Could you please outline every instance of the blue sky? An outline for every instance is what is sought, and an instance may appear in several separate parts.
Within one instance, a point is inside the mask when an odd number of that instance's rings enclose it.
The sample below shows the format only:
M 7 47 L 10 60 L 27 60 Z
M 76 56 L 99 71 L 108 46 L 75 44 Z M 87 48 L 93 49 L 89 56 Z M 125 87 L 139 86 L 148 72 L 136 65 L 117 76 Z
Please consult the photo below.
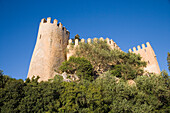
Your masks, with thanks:
M 150 42 L 157 56 L 158 62 L 161 70 L 165 69 L 169 72 L 167 66 L 167 53 L 170 52 L 170 0 L 45 0 L 47 1 L 39 0 L 0 0 L 0 46 L 0 69 L 4 71 L 4 75 L 5 74 L 18 79 L 20 78 L 25 80 L 27 76 L 29 65 L 36 40 L 39 24 L 42 18 L 52 17 L 52 19 L 58 19 L 70 32 L 70 36 L 71 38 L 78 34 L 83 38 L 87 39 L 88 38 L 101 37 L 113 39 L 120 47 L 123 51 L 127 52 L 129 48 L 145 43 L 148 41 Z

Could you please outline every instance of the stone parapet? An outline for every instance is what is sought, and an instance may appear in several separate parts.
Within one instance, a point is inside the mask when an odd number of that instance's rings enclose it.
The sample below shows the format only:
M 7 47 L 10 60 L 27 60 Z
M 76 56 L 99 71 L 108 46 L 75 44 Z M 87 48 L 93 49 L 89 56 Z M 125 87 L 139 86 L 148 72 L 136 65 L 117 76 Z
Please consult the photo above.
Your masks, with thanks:
M 55 26 L 61 29 L 68 34 L 70 34 L 70 32 L 65 28 L 61 22 L 58 23 L 58 20 L 56 19 L 53 20 L 53 24 L 51 21 L 51 17 L 48 17 L 47 20 L 45 18 L 41 19 L 40 25 L 41 24 L 50 24 Z
M 145 44 L 142 44 L 142 46 L 138 45 L 136 49 L 136 47 L 133 47 L 133 51 L 132 49 L 129 49 L 129 52 L 137 54 L 141 54 L 139 55 L 143 58 L 141 59 L 147 63 L 147 68 L 146 66 L 145 70 L 152 73 L 160 74 L 160 70 L 157 60 L 155 53 L 152 47 L 151 46 L 151 45 L 148 41 L 145 46 Z
M 81 39 L 79 42 L 78 39 L 75 39 L 75 40 L 74 44 L 72 39 L 69 39 L 67 47 L 69 50 L 70 46 L 73 46 L 74 49 L 74 46 L 77 46 L 81 43 L 85 43 L 89 44 L 94 43 L 98 43 L 100 41 L 106 41 L 109 46 L 113 49 L 116 49 L 121 50 L 119 46 L 111 39 L 107 38 L 105 39 L 102 37 L 99 38 L 99 39 L 95 37 L 96 38 L 90 39 L 92 38 L 88 38 L 87 41 L 85 39 Z
M 41 20 L 39 27 L 39 29 L 36 43 L 30 64 L 29 68 L 28 75 L 27 77 L 32 78 L 33 74 L 34 76 L 38 76 L 40 77 L 39 81 L 46 81 L 49 79 L 53 78 L 54 76 L 55 71 L 54 70 L 58 69 L 58 68 L 66 58 L 66 54 L 65 49 L 67 48 L 69 36 L 70 34 L 68 30 L 61 24 L 61 22 L 58 23 L 58 20 L 54 19 L 53 23 L 51 23 L 51 18 L 49 17 L 48 16 L 47 21 L 45 18 Z
M 67 50 L 68 48 L 67 56 L 67 60 L 69 60 L 69 59 L 73 54 L 74 56 L 75 50 L 75 49 L 78 45 L 79 46 L 80 43 L 87 43 L 88 44 L 97 43 L 101 41 L 106 41 L 107 43 L 111 48 L 112 49 L 116 49 L 122 51 L 118 45 L 111 39 L 107 38 L 105 39 L 102 37 L 99 38 L 99 39 L 95 37 L 96 38 L 91 39 L 91 38 L 86 39 L 88 40 L 82 39 L 80 41 L 77 39 L 76 38 L 74 43 L 72 39 L 69 39 L 68 41 Z

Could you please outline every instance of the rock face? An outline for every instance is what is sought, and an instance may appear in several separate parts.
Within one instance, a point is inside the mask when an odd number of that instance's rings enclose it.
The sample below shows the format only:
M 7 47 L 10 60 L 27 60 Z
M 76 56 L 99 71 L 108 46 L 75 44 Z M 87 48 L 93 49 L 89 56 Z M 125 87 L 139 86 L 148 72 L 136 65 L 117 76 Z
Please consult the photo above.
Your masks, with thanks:
M 55 73 L 57 76 L 62 76 L 63 77 L 63 81 L 67 82 L 76 81 L 80 80 L 76 74 L 68 74 L 65 72 L 61 73 L 63 74 Z
M 32 57 L 30 64 L 28 75 L 29 78 L 32 78 L 33 74 L 34 76 L 38 76 L 40 77 L 39 81 L 46 81 L 49 79 L 54 77 L 54 70 L 57 69 L 66 58 L 66 54 L 65 49 L 66 49 L 69 37 L 69 32 L 65 29 L 67 28 L 63 27 L 61 23 L 57 24 L 57 20 L 55 19 L 53 23 L 51 23 L 51 18 L 47 18 L 47 21 L 46 19 L 42 19 L 40 24 L 39 26 L 39 30 L 36 43 Z

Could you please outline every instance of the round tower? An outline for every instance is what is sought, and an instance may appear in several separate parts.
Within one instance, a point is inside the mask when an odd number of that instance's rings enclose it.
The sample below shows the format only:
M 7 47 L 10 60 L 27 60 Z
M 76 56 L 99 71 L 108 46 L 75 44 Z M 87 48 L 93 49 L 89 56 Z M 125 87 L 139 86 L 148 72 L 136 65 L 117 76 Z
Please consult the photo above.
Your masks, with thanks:
M 46 19 L 42 19 L 40 23 L 39 28 L 36 44 L 34 50 L 30 64 L 28 75 L 27 77 L 32 78 L 34 74 L 34 76 L 38 76 L 40 77 L 39 81 L 46 81 L 49 79 L 54 77 L 55 70 L 57 69 L 66 58 L 66 54 L 65 50 L 66 50 L 69 37 L 70 33 L 66 29 L 60 22 L 58 25 L 58 22 L 55 18 L 52 24 L 51 22 L 51 18 L 50 17 Z

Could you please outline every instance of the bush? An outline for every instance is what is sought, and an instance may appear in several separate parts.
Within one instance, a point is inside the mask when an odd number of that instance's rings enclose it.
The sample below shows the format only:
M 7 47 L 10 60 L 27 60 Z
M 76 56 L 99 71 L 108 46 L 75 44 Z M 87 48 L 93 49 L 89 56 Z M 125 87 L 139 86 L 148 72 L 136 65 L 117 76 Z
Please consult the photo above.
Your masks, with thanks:
M 67 61 L 63 62 L 61 66 L 58 68 L 63 72 L 67 72 L 69 74 L 75 74 L 81 79 L 82 79 L 91 80 L 89 81 L 93 80 L 94 76 L 93 75 L 93 70 L 92 66 L 90 62 L 84 58 L 78 57 L 73 57 L 73 56 Z
M 131 79 L 133 79 L 139 76 L 143 75 L 143 69 L 146 65 L 146 62 L 142 61 L 140 55 L 137 55 L 133 53 L 126 53 L 116 49 L 111 49 L 105 41 L 99 41 L 98 43 L 94 43 L 90 44 L 82 43 L 76 48 L 75 56 L 82 57 L 83 57 L 90 61 L 93 66 L 95 72 L 99 75 L 107 71 L 111 71 L 113 76 L 121 77 L 126 80 Z
M 38 113 L 43 112 L 76 112 L 76 113 L 80 112 L 84 113 L 89 112 L 94 112 L 101 113 L 110 112 L 123 113 L 121 112 L 139 113 L 143 112 L 148 113 L 153 113 L 157 112 L 164 113 L 169 112 L 170 100 L 169 89 L 169 78 L 162 73 L 164 76 L 150 76 L 152 77 L 144 76 L 140 76 L 134 79 L 136 85 L 132 86 L 128 85 L 127 81 L 121 80 L 117 81 L 115 77 L 111 76 L 108 72 L 107 75 L 100 77 L 95 80 L 91 82 L 87 80 L 83 80 L 79 82 L 65 82 L 57 78 L 56 80 L 43 82 L 38 82 L 32 79 L 28 82 L 24 82 L 23 80 L 19 80 L 13 79 L 8 76 L 9 80 L 4 82 L 5 86 L 0 89 L 0 112 L 3 113 L 10 112 L 8 113 L 19 112 L 25 113 L 30 112 L 34 112 Z

